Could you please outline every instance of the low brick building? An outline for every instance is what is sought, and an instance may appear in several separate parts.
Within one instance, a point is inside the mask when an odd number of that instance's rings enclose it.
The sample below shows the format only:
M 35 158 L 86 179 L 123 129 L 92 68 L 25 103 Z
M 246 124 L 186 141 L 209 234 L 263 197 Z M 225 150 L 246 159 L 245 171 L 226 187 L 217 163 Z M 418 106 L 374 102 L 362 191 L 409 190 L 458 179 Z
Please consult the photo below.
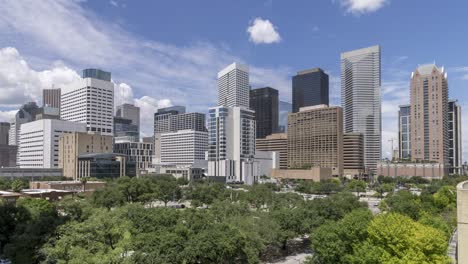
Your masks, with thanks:
M 297 179 L 312 180 L 318 182 L 322 180 L 331 179 L 333 174 L 333 169 L 331 168 L 312 167 L 312 168 L 307 170 L 303 170 L 285 169 L 287 170 L 279 169 L 273 169 L 271 173 L 271 178 L 282 179 Z
M 408 163 L 400 162 L 402 163 L 394 162 L 384 161 L 377 164 L 377 175 L 392 177 L 413 177 L 417 176 L 422 177 L 428 179 L 441 179 L 445 176 L 448 175 L 448 171 L 444 164 L 436 163 Z
M 88 192 L 92 192 L 98 189 L 105 187 L 106 182 L 96 181 L 90 181 L 83 183 L 80 181 L 36 181 L 34 182 L 30 182 L 30 189 L 51 189 L 67 191 L 80 192 L 86 191 Z

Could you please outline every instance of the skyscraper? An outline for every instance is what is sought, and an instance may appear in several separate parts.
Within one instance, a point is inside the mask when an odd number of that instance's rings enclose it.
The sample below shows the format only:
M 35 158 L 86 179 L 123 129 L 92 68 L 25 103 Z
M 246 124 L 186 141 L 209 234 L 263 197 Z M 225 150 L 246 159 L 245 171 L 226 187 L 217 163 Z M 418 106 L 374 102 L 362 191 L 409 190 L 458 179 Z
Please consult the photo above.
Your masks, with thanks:
M 277 132 L 278 130 L 278 121 L 279 111 L 278 106 L 279 102 L 278 97 L 278 90 L 269 87 L 250 90 L 250 109 L 255 111 L 256 129 L 256 138 L 264 138 L 267 136 Z
M 290 114 L 288 121 L 288 167 L 293 168 L 316 167 L 331 168 L 334 176 L 341 176 L 343 171 L 343 113 L 341 107 L 330 107 L 326 105 L 318 105 L 301 108 L 299 112 Z
M 6 122 L 0 122 L 0 145 L 8 145 L 9 143 L 9 137 L 10 123 Z
M 60 109 L 61 91 L 61 89 L 44 89 L 43 92 L 43 106 L 46 106 Z
M 226 177 L 226 182 L 240 182 L 253 183 L 255 179 L 253 164 L 250 161 L 255 157 L 255 122 L 254 111 L 241 107 L 230 107 L 218 106 L 209 109 L 208 130 L 208 175 Z
M 39 108 L 35 102 L 29 102 L 23 105 L 22 105 L 10 123 L 11 124 L 9 134 L 9 145 L 19 145 L 19 140 L 20 128 L 22 124 L 34 121 L 36 120 L 36 116 L 40 113 L 41 109 Z
M 218 106 L 233 107 L 242 107 L 249 108 L 249 89 L 250 91 L 249 82 L 249 67 L 235 62 L 225 68 L 218 73 Z
M 85 123 L 87 131 L 94 132 L 99 132 L 103 135 L 108 135 L 113 136 L 114 90 L 114 85 L 110 80 L 110 73 L 96 69 L 84 69 L 82 78 L 66 86 L 61 89 L 61 110 L 60 115 L 62 120 Z
M 399 124 L 398 143 L 399 159 L 411 159 L 411 105 L 401 105 L 398 113 L 399 119 Z
M 123 104 L 116 107 L 116 116 L 119 117 L 131 120 L 131 124 L 137 126 L 138 137 L 139 137 L 140 125 L 140 108 L 134 105 L 125 103 L 127 104 Z
M 448 104 L 448 127 L 449 149 L 449 155 L 450 173 L 461 174 L 462 158 L 462 146 L 461 111 L 461 107 L 456 100 L 450 100 Z
M 344 119 L 344 129 L 345 133 L 362 133 L 364 136 L 364 163 L 366 168 L 372 172 L 376 172 L 377 163 L 381 158 L 381 59 L 380 46 L 373 46 L 371 47 L 345 52 L 341 54 L 341 97 Z
M 298 112 L 301 107 L 311 106 L 324 104 L 327 105 L 329 104 L 329 77 L 321 68 L 315 68 L 298 72 L 292 79 L 292 95 L 293 113 Z
M 412 73 L 410 86 L 411 114 L 411 159 L 418 161 L 434 161 L 443 164 L 448 163 L 449 152 L 448 131 L 448 86 L 446 73 L 443 68 L 439 68 L 433 64 L 421 65 Z

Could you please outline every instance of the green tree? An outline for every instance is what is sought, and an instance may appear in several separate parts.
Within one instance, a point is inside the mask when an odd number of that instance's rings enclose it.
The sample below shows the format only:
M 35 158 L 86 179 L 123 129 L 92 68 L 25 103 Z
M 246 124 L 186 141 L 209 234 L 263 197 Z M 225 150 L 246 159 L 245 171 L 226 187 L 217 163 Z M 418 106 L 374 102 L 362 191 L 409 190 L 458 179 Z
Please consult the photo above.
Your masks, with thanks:
M 352 180 L 348 183 L 347 188 L 348 190 L 354 192 L 356 192 L 358 197 L 359 197 L 359 193 L 364 192 L 365 192 L 367 187 L 367 183 L 363 181 L 359 180 Z
M 386 198 L 381 205 L 381 209 L 388 211 L 393 212 L 399 213 L 410 217 L 415 220 L 419 219 L 420 212 L 422 208 L 420 198 L 416 195 L 413 194 L 408 191 L 403 190 L 393 194 Z
M 456 191 L 455 187 L 451 186 L 442 186 L 433 196 L 433 197 L 435 205 L 442 209 L 448 207 L 455 208 L 456 206 Z
M 20 192 L 20 191 L 29 187 L 28 182 L 24 180 L 20 179 L 15 179 L 11 184 L 11 189 L 15 192 Z
M 96 190 L 93 194 L 92 199 L 94 204 L 98 206 L 107 208 L 109 211 L 112 207 L 119 206 L 120 206 L 124 204 L 126 200 L 125 196 L 116 184 L 112 183 L 110 183 L 104 188 Z

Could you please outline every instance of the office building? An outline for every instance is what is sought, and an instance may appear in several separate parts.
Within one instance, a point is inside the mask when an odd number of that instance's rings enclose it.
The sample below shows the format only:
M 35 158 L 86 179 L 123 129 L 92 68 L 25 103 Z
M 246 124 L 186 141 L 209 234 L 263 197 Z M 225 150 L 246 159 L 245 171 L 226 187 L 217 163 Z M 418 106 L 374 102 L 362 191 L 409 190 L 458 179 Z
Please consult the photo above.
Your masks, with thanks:
M 61 89 L 61 109 L 60 113 L 61 119 L 69 121 L 82 123 L 86 125 L 86 130 L 90 132 L 99 132 L 104 135 L 113 136 L 114 91 L 114 85 L 110 80 L 110 73 L 95 69 L 87 69 L 83 71 L 83 77 L 76 81 L 66 86 Z
M 0 122 L 0 145 L 8 145 L 9 143 L 9 139 L 10 123 L 6 122 Z
M 256 134 L 254 111 L 241 107 L 230 107 L 218 106 L 209 109 L 208 133 L 208 176 L 222 178 L 228 182 L 237 182 L 252 183 L 256 181 L 259 175 L 255 175 L 256 169 L 253 160 L 255 153 L 255 138 Z
M 329 77 L 321 68 L 315 68 L 298 72 L 297 75 L 292 77 L 292 101 L 293 113 L 297 113 L 301 107 L 303 107 L 326 104 L 327 106 L 329 103 Z
M 362 133 L 364 136 L 364 159 L 365 167 L 371 172 L 375 172 L 377 163 L 381 158 L 381 137 L 382 133 L 381 122 L 381 59 L 380 46 L 373 46 L 367 48 L 341 53 L 341 100 L 343 109 L 344 125 L 344 129 L 345 133 Z
M 296 113 L 289 114 L 288 127 L 288 167 L 292 169 L 303 169 L 313 167 L 331 168 L 334 176 L 341 176 L 343 171 L 343 112 L 341 107 L 330 107 L 326 105 L 319 105 L 317 106 L 303 107 Z
M 198 168 L 186 165 L 162 165 L 160 169 L 160 174 L 169 174 L 178 179 L 181 178 L 185 179 L 189 181 L 197 180 L 202 179 L 205 173 L 205 169 L 203 168 Z
M 394 177 L 392 178 L 401 177 L 406 178 L 417 177 L 421 177 L 429 180 L 436 179 L 440 180 L 441 179 L 448 174 L 448 169 L 446 165 L 440 163 L 434 162 L 429 163 L 413 162 L 400 162 L 380 161 L 377 166 L 377 175 L 381 175 L 387 177 Z
M 250 90 L 250 109 L 255 111 L 256 128 L 257 138 L 264 138 L 267 136 L 278 132 L 279 105 L 278 94 L 278 90 L 274 89 L 270 87 L 266 87 L 257 89 Z
M 17 152 L 18 146 L 4 144 L 0 144 L 0 168 L 7 167 L 16 167 L 17 163 Z
M 98 69 L 84 69 L 82 72 L 82 78 L 89 78 L 96 79 L 108 82 L 111 82 L 111 73 Z
M 39 111 L 36 115 L 35 120 L 48 119 L 60 119 L 60 113 L 59 108 L 52 107 L 48 106 L 44 106 L 40 108 L 39 107 Z
M 21 106 L 21 107 L 18 111 L 15 116 L 10 123 L 11 124 L 9 134 L 9 145 L 18 145 L 19 143 L 19 133 L 21 125 L 28 122 L 34 121 L 36 120 L 36 116 L 39 112 L 40 114 L 40 109 L 35 102 L 30 102 Z
M 59 168 L 63 168 L 63 175 L 68 178 L 78 179 L 78 158 L 81 154 L 92 153 L 112 153 L 113 149 L 113 140 L 112 136 L 101 135 L 100 133 L 95 132 L 88 133 L 81 131 L 62 135 L 59 140 L 58 145 L 59 145 L 58 150 Z
M 154 123 L 155 163 L 161 163 L 160 135 L 163 133 L 176 132 L 180 130 L 192 130 L 197 131 L 206 132 L 205 121 L 205 114 L 201 113 L 185 113 L 185 107 L 181 106 L 174 106 L 171 107 L 159 109 L 157 113 L 155 113 L 154 118 Z
M 443 164 L 447 164 L 449 160 L 448 123 L 448 89 L 447 76 L 443 68 L 439 68 L 433 64 L 421 65 L 412 73 L 410 85 L 411 115 L 411 158 L 415 161 L 434 161 Z
M 398 136 L 398 143 L 399 159 L 407 160 L 411 160 L 411 105 L 403 105 L 399 107 L 398 118 L 399 123 L 398 128 L 399 129 Z
M 457 251 L 458 255 L 457 262 L 459 264 L 468 264 L 468 250 L 466 250 L 468 247 L 468 181 L 464 181 L 457 185 L 457 228 L 458 236 Z
M 364 139 L 363 134 L 359 133 L 343 133 L 343 175 L 350 179 L 361 179 L 364 173 Z
M 287 169 L 288 163 L 288 141 L 287 134 L 283 133 L 276 134 L 269 135 L 265 138 L 256 138 L 256 151 L 273 151 L 279 153 L 279 169 Z
M 161 141 L 160 147 L 161 153 L 161 164 L 184 165 L 192 165 L 205 160 L 205 154 L 208 148 L 208 133 L 204 131 L 186 130 L 180 130 L 176 132 L 163 133 L 160 135 Z
M 448 103 L 448 129 L 449 151 L 449 157 L 450 173 L 461 174 L 462 160 L 462 136 L 461 113 L 461 107 L 456 100 L 450 100 Z
M 114 143 L 114 153 L 117 153 L 126 155 L 130 162 L 134 162 L 137 170 L 137 175 L 140 175 L 139 171 L 146 170 L 152 167 L 153 149 L 154 145 L 153 143 L 137 142 L 125 142 L 121 143 Z
M 79 179 L 84 177 L 103 178 L 116 178 L 126 176 L 132 177 L 137 176 L 136 171 L 136 167 L 135 162 L 130 161 L 125 155 L 113 153 L 88 153 L 79 155 L 78 160 L 78 171 L 77 178 Z
M 140 108 L 135 106 L 131 104 L 123 104 L 116 107 L 116 117 L 118 117 L 131 120 L 131 124 L 137 127 L 138 136 L 139 139 L 140 129 Z
M 86 124 L 61 120 L 49 119 L 43 119 L 27 123 L 21 125 L 19 141 L 18 156 L 18 164 L 20 168 L 58 168 L 59 164 L 59 138 L 64 134 L 75 132 L 86 132 Z
M 249 70 L 248 66 L 244 65 L 235 62 L 218 72 L 218 106 L 233 107 L 242 107 L 249 108 L 249 98 L 250 94 L 249 77 Z
M 133 124 L 132 120 L 116 116 L 115 118 L 114 116 L 114 133 L 115 141 L 118 142 L 125 141 L 138 142 L 139 140 L 139 129 L 137 125 Z
M 44 89 L 43 92 L 43 107 L 47 106 L 50 107 L 60 109 L 61 101 L 61 89 Z
M 281 101 L 279 101 L 279 122 L 278 133 L 285 133 L 287 132 L 288 118 L 289 113 L 293 112 L 292 111 L 292 104 L 287 102 Z

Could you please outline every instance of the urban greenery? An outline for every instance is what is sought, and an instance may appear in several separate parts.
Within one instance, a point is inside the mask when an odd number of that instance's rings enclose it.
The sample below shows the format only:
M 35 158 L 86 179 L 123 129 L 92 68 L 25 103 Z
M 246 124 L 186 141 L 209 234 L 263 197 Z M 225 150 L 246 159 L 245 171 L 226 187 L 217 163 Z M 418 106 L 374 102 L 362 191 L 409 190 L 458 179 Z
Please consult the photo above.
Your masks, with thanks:
M 327 181 L 320 183 L 301 181 L 294 183 L 296 192 L 284 192 L 276 184 L 262 184 L 250 186 L 227 186 L 207 181 L 191 183 L 168 176 L 137 178 L 123 177 L 108 183 L 106 187 L 97 191 L 90 197 L 75 195 L 54 203 L 38 199 L 20 198 L 14 206 L 0 201 L 0 254 L 17 263 L 256 263 L 281 258 L 294 250 L 294 241 L 309 241 L 313 255 L 307 263 L 447 263 L 447 244 L 456 222 L 455 215 L 456 198 L 454 188 L 456 183 L 467 178 L 458 177 L 429 182 L 415 180 L 379 178 L 375 183 L 370 184 L 360 181 Z M 380 204 L 381 214 L 373 216 L 366 203 L 358 201 L 359 194 L 385 185 L 394 186 L 386 191 L 386 196 Z M 405 188 L 421 188 L 420 195 L 414 194 Z M 319 199 L 303 199 L 310 194 L 321 194 Z

